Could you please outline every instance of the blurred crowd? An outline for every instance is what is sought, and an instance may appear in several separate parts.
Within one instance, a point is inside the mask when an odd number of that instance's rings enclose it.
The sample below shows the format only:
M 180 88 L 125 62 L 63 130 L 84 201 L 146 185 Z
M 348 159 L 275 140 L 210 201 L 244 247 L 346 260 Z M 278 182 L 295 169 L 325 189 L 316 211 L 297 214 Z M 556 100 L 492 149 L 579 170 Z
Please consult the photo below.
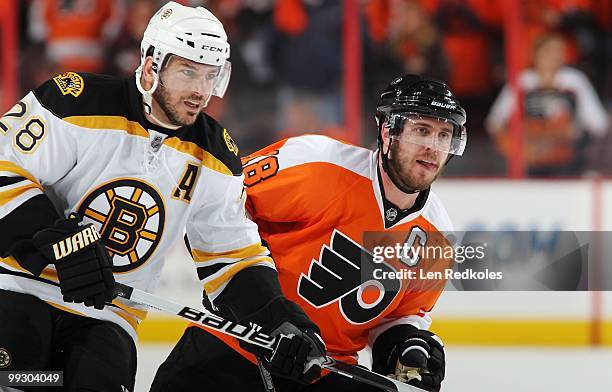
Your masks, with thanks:
M 504 31 L 512 2 L 500 0 L 360 0 L 363 91 L 362 145 L 375 146 L 374 111 L 379 92 L 395 76 L 404 73 L 424 74 L 448 81 L 468 112 L 468 146 L 465 156 L 449 165 L 447 175 L 490 176 L 506 175 L 507 157 L 514 153 L 509 138 L 509 121 L 518 104 L 522 117 L 526 174 L 534 177 L 579 176 L 595 173 L 612 174 L 612 0 L 521 0 L 521 71 L 515 92 L 507 82 L 507 48 Z M 213 100 L 208 110 L 230 129 L 245 154 L 282 137 L 308 132 L 342 137 L 347 130 L 343 129 L 343 33 L 343 0 L 182 0 L 184 4 L 206 6 L 225 23 L 231 45 L 232 77 L 226 98 Z M 155 0 L 21 0 L 19 10 L 21 91 L 25 93 L 56 73 L 72 70 L 130 76 L 138 65 L 140 40 L 150 17 L 163 2 Z

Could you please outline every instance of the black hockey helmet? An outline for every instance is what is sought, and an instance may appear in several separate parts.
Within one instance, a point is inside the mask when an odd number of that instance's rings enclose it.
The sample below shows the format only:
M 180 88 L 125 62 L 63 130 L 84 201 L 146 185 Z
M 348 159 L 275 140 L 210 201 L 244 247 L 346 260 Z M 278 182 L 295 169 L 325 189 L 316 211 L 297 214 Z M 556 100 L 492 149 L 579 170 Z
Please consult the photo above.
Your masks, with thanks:
M 403 120 L 410 115 L 422 116 L 434 118 L 449 122 L 453 125 L 453 147 L 449 153 L 456 155 L 462 155 L 467 139 L 465 128 L 466 113 L 456 97 L 452 93 L 446 83 L 436 80 L 408 74 L 394 79 L 381 94 L 376 110 L 376 119 L 378 127 L 378 141 L 380 146 L 382 142 L 381 137 L 381 128 L 384 123 L 388 124 L 391 135 L 399 135 L 403 129 Z

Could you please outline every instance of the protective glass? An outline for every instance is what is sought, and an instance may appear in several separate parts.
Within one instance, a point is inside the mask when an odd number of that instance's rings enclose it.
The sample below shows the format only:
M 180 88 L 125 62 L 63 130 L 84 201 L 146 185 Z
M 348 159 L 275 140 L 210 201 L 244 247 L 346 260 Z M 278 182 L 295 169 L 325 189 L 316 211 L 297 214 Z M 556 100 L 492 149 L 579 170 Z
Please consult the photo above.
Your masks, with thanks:
M 224 65 L 215 67 L 211 66 L 194 68 L 181 66 L 171 70 L 165 69 L 160 72 L 160 82 L 165 88 L 177 91 L 188 92 L 197 92 L 203 95 L 213 95 L 222 98 L 224 95 L 228 86 L 231 73 L 231 62 L 225 61 Z
M 388 127 L 391 127 L 391 136 L 403 141 L 430 148 L 443 152 L 456 155 L 462 155 L 466 146 L 467 138 L 465 127 L 459 126 L 455 123 L 444 118 L 424 116 L 412 113 L 395 113 L 390 116 Z M 442 124 L 433 125 L 425 119 L 434 119 L 449 125 L 448 127 Z

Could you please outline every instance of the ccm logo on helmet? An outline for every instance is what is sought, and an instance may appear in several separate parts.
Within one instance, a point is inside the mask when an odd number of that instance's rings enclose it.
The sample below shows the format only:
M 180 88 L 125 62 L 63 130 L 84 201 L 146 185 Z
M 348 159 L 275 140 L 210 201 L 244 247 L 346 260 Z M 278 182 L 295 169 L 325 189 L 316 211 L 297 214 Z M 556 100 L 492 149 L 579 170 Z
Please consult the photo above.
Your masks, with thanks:
M 433 106 L 440 107 L 446 109 L 451 109 L 451 110 L 456 108 L 456 105 L 444 103 L 439 102 L 435 101 L 431 101 L 430 105 Z
M 205 45 L 201 47 L 203 48 L 201 49 L 206 50 L 213 52 L 220 52 L 220 53 L 224 51 L 222 48 L 206 45 Z
M 71 236 L 52 244 L 55 260 L 59 260 L 86 247 L 92 243 L 100 239 L 101 237 L 92 225 L 88 225 L 82 230 Z

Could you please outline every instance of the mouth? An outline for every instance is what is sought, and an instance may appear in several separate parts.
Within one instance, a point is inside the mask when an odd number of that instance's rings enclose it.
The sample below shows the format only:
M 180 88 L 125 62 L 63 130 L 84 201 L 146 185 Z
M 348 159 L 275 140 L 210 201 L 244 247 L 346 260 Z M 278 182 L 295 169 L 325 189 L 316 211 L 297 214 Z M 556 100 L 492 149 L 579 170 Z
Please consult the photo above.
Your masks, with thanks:
M 198 114 L 202 107 L 201 102 L 197 101 L 189 100 L 184 100 L 183 102 L 184 104 L 187 108 L 189 113 L 192 114 Z
M 416 161 L 419 165 L 429 171 L 433 171 L 434 172 L 438 170 L 439 166 L 439 165 L 432 161 L 423 159 L 421 159 Z

